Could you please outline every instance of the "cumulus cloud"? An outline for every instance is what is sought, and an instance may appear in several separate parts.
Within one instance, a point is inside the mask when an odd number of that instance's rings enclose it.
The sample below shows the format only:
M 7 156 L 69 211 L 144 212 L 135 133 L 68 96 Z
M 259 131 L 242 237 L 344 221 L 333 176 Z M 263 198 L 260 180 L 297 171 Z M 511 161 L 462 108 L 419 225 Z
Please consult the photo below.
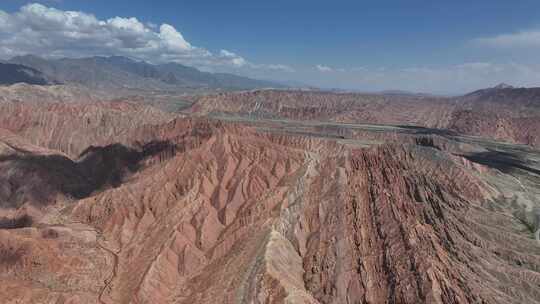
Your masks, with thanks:
M 190 44 L 174 26 L 167 24 L 158 25 L 150 23 L 144 23 L 134 17 L 116 17 L 105 20 L 101 20 L 92 14 L 79 11 L 64 11 L 34 3 L 23 6 L 19 11 L 10 14 L 0 10 L 0 57 L 9 57 L 19 54 L 35 54 L 51 57 L 79 57 L 97 55 L 123 55 L 155 63 L 171 61 L 210 69 L 222 67 L 253 69 L 277 69 L 285 71 L 292 71 L 289 67 L 283 65 L 267 64 L 255 64 L 232 52 L 223 50 L 215 54 L 208 50 Z
M 478 38 L 473 41 L 475 44 L 485 46 L 501 48 L 540 48 L 540 29 L 536 29 L 532 30 L 528 30 L 505 34 L 498 35 L 491 37 Z

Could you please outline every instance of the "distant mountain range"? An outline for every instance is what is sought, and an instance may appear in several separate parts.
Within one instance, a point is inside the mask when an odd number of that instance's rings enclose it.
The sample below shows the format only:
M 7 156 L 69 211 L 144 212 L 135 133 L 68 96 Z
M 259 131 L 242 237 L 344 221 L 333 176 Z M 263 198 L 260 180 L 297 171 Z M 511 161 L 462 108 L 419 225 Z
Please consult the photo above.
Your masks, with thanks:
M 528 88 L 524 87 L 515 87 L 505 84 L 501 84 L 491 88 L 481 89 L 465 95 L 461 99 L 467 101 L 470 103 L 486 103 L 486 102 L 506 105 L 506 106 L 515 108 L 512 110 L 518 110 L 523 107 L 531 107 L 535 109 L 540 109 L 540 87 L 532 87 Z
M 103 57 L 47 59 L 32 55 L 13 57 L 6 63 L 19 66 L 16 70 L 22 70 L 24 66 L 28 72 L 42 78 L 43 82 L 35 83 L 34 79 L 17 78 L 11 80 L 14 74 L 1 71 L 2 80 L 0 84 L 10 84 L 14 82 L 24 82 L 39 84 L 52 83 L 79 84 L 90 88 L 113 89 L 117 88 L 128 89 L 153 90 L 165 90 L 174 91 L 189 88 L 201 88 L 231 90 L 265 88 L 283 88 L 285 85 L 268 81 L 258 80 L 227 73 L 214 73 L 204 72 L 197 69 L 176 63 L 169 63 L 156 65 L 119 56 Z
M 50 83 L 46 76 L 41 72 L 37 70 L 23 65 L 6 63 L 0 63 L 0 84 L 12 84 L 24 82 L 29 84 L 44 85 Z

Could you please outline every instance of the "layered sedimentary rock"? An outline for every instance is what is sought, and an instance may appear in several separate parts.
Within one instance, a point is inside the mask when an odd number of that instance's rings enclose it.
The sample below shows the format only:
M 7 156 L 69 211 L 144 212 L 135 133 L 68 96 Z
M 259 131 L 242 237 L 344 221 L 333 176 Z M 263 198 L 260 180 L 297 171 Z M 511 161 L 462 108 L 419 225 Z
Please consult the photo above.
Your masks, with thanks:
M 130 135 L 130 131 L 148 124 L 158 124 L 163 123 L 171 119 L 170 115 L 154 108 L 138 104 L 123 102 L 68 103 L 11 102 L 0 102 L 0 127 L 15 133 L 28 140 L 32 144 L 60 151 L 72 157 L 77 157 L 90 146 L 103 146 L 118 143 L 126 143 Z
M 533 270 L 538 261 L 536 253 L 523 258 L 522 265 L 514 264 L 520 250 L 538 252 L 535 241 L 526 237 L 513 238 L 519 234 L 515 220 L 484 209 L 498 193 L 475 176 L 479 168 L 462 159 L 456 160 L 432 148 L 384 146 L 367 150 L 351 150 L 324 142 L 303 140 L 304 151 L 298 151 L 298 139 L 276 138 L 255 141 L 242 132 L 218 131 L 200 147 L 168 160 L 151 180 L 141 179 L 142 185 L 125 186 L 77 203 L 74 216 L 103 230 L 119 252 L 119 273 L 109 298 L 111 302 L 140 302 L 213 303 L 218 296 L 225 303 L 281 302 L 304 303 L 389 302 L 416 303 L 420 301 L 435 303 L 502 302 L 534 302 L 539 296 L 534 287 L 540 275 Z M 142 267 L 133 270 L 134 263 Z
M 540 127 L 540 88 L 520 89 L 509 87 L 497 87 L 474 92 L 465 96 L 453 97 L 438 97 L 422 95 L 398 95 L 289 91 L 266 90 L 235 93 L 224 93 L 191 98 L 194 103 L 189 112 L 201 115 L 238 116 L 253 119 L 266 118 L 317 121 L 329 121 L 345 123 L 364 123 L 421 126 L 429 128 L 440 128 L 452 130 L 463 134 L 483 136 L 518 143 L 522 143 L 537 147 L 540 145 L 540 136 L 537 131 Z
M 485 153 L 486 148 L 477 143 L 457 142 L 441 136 L 376 132 L 370 145 L 358 145 L 369 131 L 341 129 L 314 129 L 332 137 L 261 131 L 249 125 L 196 118 L 173 117 L 138 105 L 101 103 L 89 105 L 39 105 L 45 112 L 32 111 L 36 105 L 3 105 L 11 115 L 0 115 L 1 128 L 8 129 L 0 139 L 1 166 L 16 171 L 16 181 L 47 184 L 56 195 L 39 197 L 36 202 L 7 194 L 4 199 L 13 203 L 1 205 L 0 256 L 0 297 L 11 303 L 409 303 L 537 303 L 540 299 L 540 250 L 527 217 L 516 216 L 515 207 L 525 201 L 533 205 L 538 203 L 526 195 L 513 202 L 508 195 L 509 185 L 531 191 L 523 176 L 495 169 L 466 153 Z M 65 179 L 87 183 L 93 190 L 74 197 L 54 186 L 53 177 L 66 184 Z M 63 158 L 51 177 L 50 162 L 37 157 L 52 156 Z M 24 169 L 15 157 L 34 157 L 32 169 Z M 80 127 L 90 109 L 90 126 L 99 117 L 98 128 Z M 44 134 L 71 134 L 69 141 Z M 4 169 L 0 177 L 15 180 Z M 17 191 L 23 194 L 33 189 L 19 187 Z M 534 178 L 536 170 L 523 165 Z M 21 122 L 12 119 L 13 115 L 25 118 Z
M 41 85 L 32 85 L 24 83 L 18 83 L 9 86 L 1 85 L 0 88 L 0 102 L 7 102 L 44 103 L 55 103 L 64 102 L 71 103 L 76 102 L 80 103 L 91 102 L 96 102 L 102 99 L 110 98 L 110 92 L 105 93 L 105 92 L 94 91 L 84 87 L 79 86 L 57 85 L 49 85 L 45 86 Z
M 443 118 L 448 118 L 453 104 L 451 100 L 439 97 L 417 96 L 403 96 L 368 94 L 294 91 L 280 90 L 260 90 L 235 93 L 224 93 L 195 97 L 191 112 L 197 114 L 231 114 L 248 116 L 254 118 L 285 118 L 295 120 L 308 120 L 394 124 L 407 124 L 431 127 L 442 127 L 447 123 Z

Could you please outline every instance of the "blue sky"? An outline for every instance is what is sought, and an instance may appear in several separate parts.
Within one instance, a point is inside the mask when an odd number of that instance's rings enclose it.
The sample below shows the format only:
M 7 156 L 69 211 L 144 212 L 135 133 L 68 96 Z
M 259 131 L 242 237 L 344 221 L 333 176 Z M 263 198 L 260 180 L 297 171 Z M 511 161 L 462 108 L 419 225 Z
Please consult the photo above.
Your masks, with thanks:
M 299 0 L 249 1 L 245 0 L 225 1 L 148 1 L 56 0 L 31 2 L 15 0 L 6 0 L 0 6 L 6 20 L 20 28 L 22 22 L 30 28 L 28 36 L 12 37 L 7 30 L 0 34 L 4 42 L 4 57 L 15 54 L 47 49 L 54 56 L 81 56 L 99 54 L 107 55 L 116 52 L 149 61 L 173 60 L 211 71 L 225 71 L 261 78 L 298 81 L 319 86 L 372 91 L 394 89 L 450 94 L 455 94 L 501 82 L 527 86 L 540 85 L 540 1 L 483 1 L 337 1 Z M 106 21 L 118 17 L 126 19 L 133 17 L 151 32 L 140 37 L 116 31 L 134 24 L 114 22 L 99 31 L 114 32 L 110 39 L 120 39 L 119 44 L 103 49 L 84 34 L 84 41 L 79 34 L 66 37 L 53 32 L 54 39 L 42 45 L 29 45 L 23 41 L 42 32 L 43 37 L 51 37 L 50 30 L 65 31 L 51 26 L 48 19 L 37 22 L 32 20 L 48 17 L 55 18 L 48 10 L 63 13 L 72 11 L 94 16 L 97 21 Z M 41 3 L 44 9 L 23 10 L 31 3 Z M 139 44 L 152 42 L 161 46 L 142 49 Z M 136 45 L 137 49 L 127 49 L 128 45 Z M 163 28 L 161 24 L 167 24 L 171 27 Z M 81 45 L 79 49 L 72 46 Z

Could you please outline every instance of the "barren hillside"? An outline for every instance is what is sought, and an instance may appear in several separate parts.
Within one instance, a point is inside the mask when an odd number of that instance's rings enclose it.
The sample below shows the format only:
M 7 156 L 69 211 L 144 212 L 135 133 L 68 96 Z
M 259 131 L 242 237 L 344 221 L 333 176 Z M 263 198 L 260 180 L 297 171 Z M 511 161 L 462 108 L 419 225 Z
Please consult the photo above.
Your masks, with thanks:
M 2 184 L 0 260 L 0 295 L 10 303 L 240 303 L 536 303 L 540 298 L 538 291 L 540 252 L 534 233 L 539 226 L 535 214 L 538 207 L 539 152 L 525 148 L 421 129 L 345 124 L 325 125 L 296 125 L 292 122 L 227 122 L 197 118 L 175 117 L 141 105 L 118 103 L 62 104 L 3 103 L 0 117 Z M 507 154 L 526 158 L 498 158 Z

